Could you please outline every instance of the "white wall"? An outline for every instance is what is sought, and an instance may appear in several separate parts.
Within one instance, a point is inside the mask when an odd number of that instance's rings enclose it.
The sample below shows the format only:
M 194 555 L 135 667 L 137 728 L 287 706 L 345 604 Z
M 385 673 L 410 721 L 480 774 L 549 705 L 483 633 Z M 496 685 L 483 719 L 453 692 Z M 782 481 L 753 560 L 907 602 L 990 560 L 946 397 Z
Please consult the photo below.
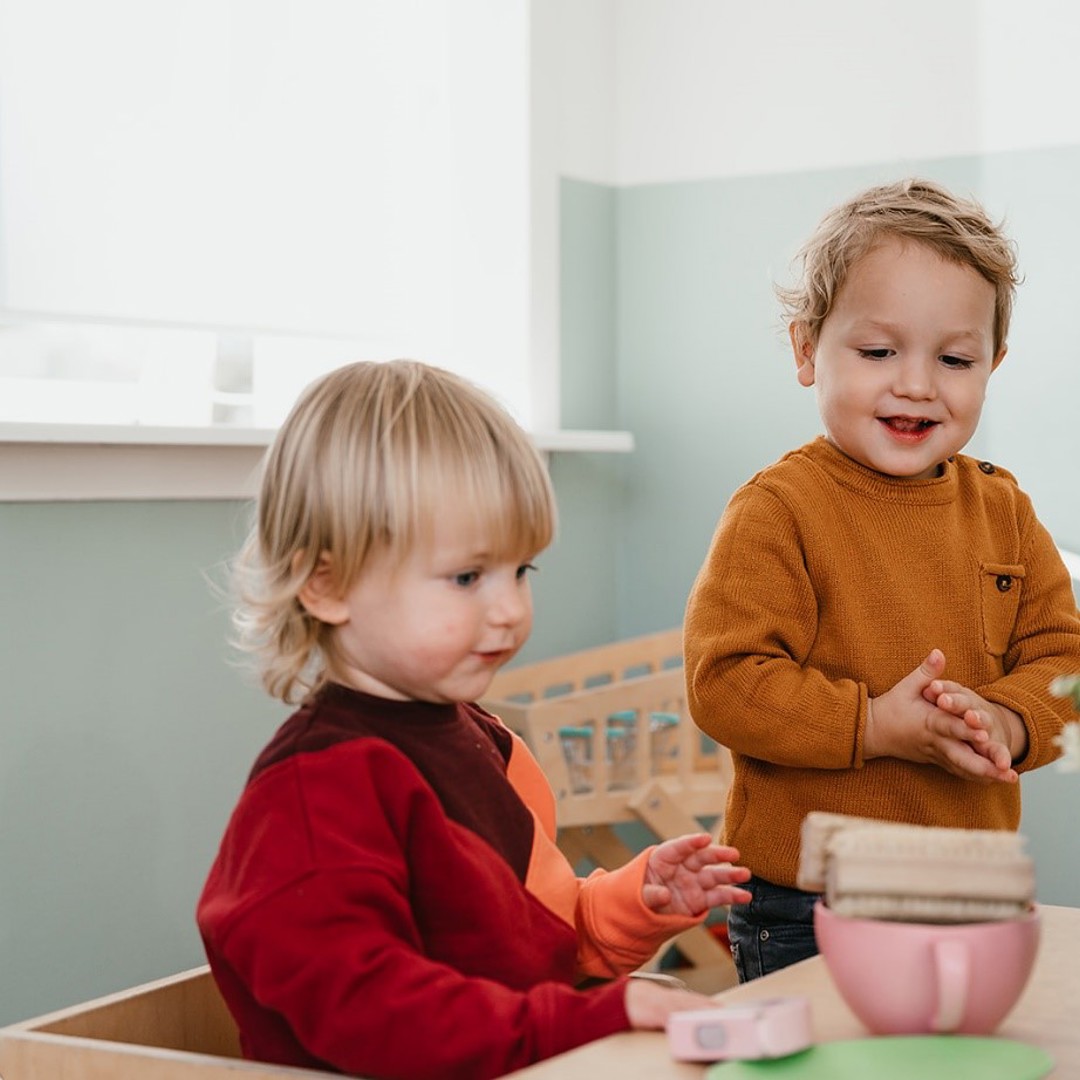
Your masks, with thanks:
M 978 135 L 978 58 L 974 0 L 944 4 L 929 0 L 886 6 L 851 0 L 782 0 L 751 5 L 703 0 L 629 0 L 620 7 L 618 67 L 620 112 L 617 175 L 622 184 L 794 171 L 974 150 Z
M 546 421 L 552 427 L 559 416 L 560 325 L 559 284 L 559 186 L 561 176 L 594 178 L 611 176 L 615 158 L 616 134 L 614 112 L 617 85 L 615 75 L 615 14 L 619 0 L 531 0 L 530 33 L 530 229 L 531 348 L 534 370 L 533 401 L 539 427 Z
M 980 84 L 982 136 L 980 150 L 995 151 L 1080 144 L 1080 70 L 1077 59 L 1080 54 L 1080 7 L 1065 0 L 1030 0 L 1020 5 L 1011 0 L 981 0 L 979 30 L 981 70 Z
M 755 5 L 718 0 L 556 0 L 563 23 L 561 169 L 566 176 L 602 183 L 625 185 L 797 171 L 1080 142 L 1076 63 L 1080 48 L 1080 9 L 1062 0 L 1034 0 L 1021 6 L 1006 0 L 917 0 L 891 7 L 850 0 L 769 0 Z

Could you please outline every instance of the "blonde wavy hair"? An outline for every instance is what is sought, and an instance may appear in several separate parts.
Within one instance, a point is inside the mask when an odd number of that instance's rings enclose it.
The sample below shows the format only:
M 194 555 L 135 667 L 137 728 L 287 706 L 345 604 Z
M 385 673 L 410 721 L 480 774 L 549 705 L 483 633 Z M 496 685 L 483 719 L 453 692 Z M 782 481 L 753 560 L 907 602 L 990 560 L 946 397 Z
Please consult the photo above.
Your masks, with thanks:
M 1006 344 L 1016 286 L 1019 282 L 1015 247 L 977 202 L 956 197 L 942 186 L 925 179 L 911 178 L 868 189 L 830 211 L 795 258 L 802 268 L 801 279 L 790 288 L 776 288 L 789 325 L 796 325 L 807 340 L 816 344 L 821 329 L 854 264 L 885 238 L 896 238 L 924 244 L 948 261 L 974 269 L 995 288 L 994 354 Z
M 468 510 L 490 539 L 495 557 L 532 557 L 551 543 L 556 523 L 555 503 L 546 467 L 525 433 L 497 402 L 469 382 L 445 370 L 409 360 L 356 363 L 330 372 L 302 392 L 265 457 L 253 529 L 232 566 L 234 643 L 252 657 L 262 683 L 271 695 L 292 704 L 325 681 L 328 655 L 332 655 L 331 628 L 309 614 L 297 597 L 325 553 L 330 555 L 337 588 L 345 592 L 356 582 L 370 556 L 388 552 L 403 559 L 432 528 L 434 515 L 449 499 Z

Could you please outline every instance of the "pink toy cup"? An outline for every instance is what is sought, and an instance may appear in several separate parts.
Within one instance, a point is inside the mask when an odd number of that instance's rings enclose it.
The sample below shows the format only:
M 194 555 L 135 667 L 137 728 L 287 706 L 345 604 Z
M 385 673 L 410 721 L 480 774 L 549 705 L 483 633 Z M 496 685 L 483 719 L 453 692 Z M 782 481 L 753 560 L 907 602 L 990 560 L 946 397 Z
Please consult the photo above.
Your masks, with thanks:
M 819 901 L 813 914 L 818 947 L 836 987 L 853 1013 L 875 1034 L 925 1034 L 951 1032 L 982 1036 L 993 1032 L 1016 1003 L 1029 978 L 1038 951 L 1041 918 L 1036 906 L 1019 919 L 959 924 L 933 924 L 853 918 L 836 914 Z

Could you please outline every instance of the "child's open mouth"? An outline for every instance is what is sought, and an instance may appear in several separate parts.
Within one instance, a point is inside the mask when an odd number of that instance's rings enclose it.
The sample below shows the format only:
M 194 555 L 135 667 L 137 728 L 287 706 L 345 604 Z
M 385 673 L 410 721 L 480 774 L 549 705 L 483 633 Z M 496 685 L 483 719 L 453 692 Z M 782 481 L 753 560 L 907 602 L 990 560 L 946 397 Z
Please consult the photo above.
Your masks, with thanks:
M 882 417 L 881 422 L 894 434 L 906 437 L 918 437 L 924 435 L 937 426 L 937 422 L 931 420 L 906 417 Z

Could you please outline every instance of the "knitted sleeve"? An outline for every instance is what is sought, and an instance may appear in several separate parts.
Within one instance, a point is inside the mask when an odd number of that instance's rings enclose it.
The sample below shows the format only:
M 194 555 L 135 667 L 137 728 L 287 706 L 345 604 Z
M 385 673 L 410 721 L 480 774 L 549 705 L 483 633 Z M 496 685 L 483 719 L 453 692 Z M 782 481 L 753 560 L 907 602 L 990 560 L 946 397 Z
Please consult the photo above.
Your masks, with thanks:
M 709 552 L 689 597 L 684 626 L 684 649 L 689 709 L 698 727 L 731 750 L 778 765 L 838 770 L 861 765 L 866 713 L 866 685 L 844 678 L 831 680 L 815 668 L 804 666 L 818 631 L 817 602 L 800 547 L 799 527 L 780 498 L 756 484 L 747 484 L 733 496 L 721 518 Z

